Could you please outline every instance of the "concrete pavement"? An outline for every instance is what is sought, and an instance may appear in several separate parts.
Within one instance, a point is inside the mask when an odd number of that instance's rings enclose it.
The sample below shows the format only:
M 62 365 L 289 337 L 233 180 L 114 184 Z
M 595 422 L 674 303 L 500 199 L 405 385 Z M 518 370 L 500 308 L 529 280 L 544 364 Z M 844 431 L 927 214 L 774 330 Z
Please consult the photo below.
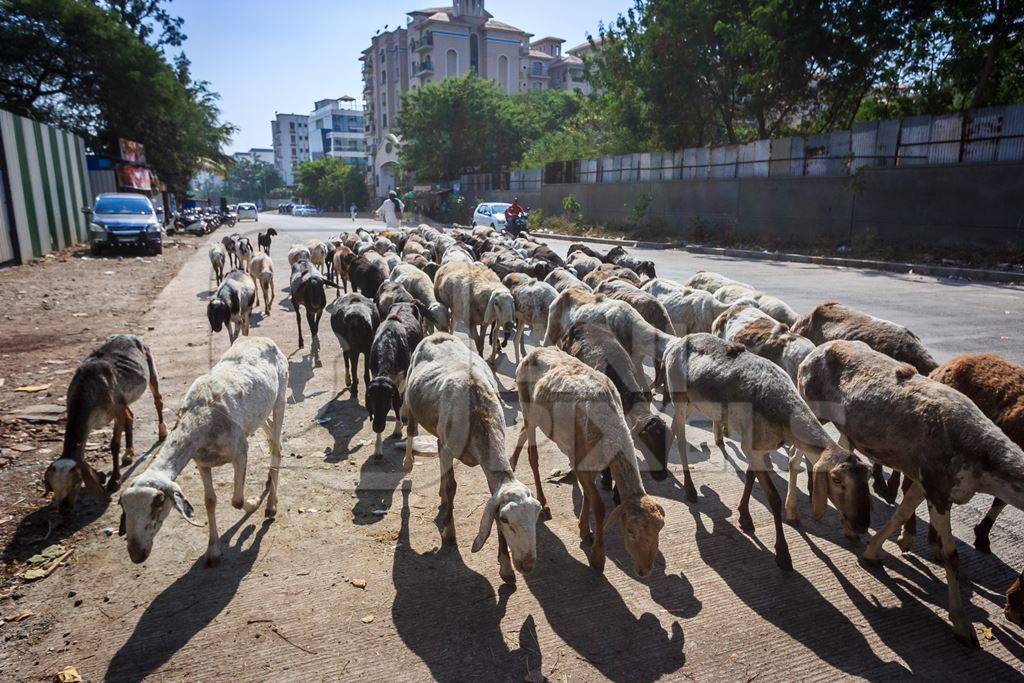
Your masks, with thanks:
M 755 488 L 754 535 L 740 531 L 734 511 L 740 495 L 742 458 L 732 442 L 722 454 L 700 420 L 688 431 L 699 502 L 684 503 L 678 455 L 666 483 L 644 482 L 667 511 L 654 576 L 638 581 L 616 528 L 609 533 L 606 573 L 598 575 L 588 566 L 575 529 L 580 495 L 571 485 L 544 482 L 554 519 L 538 526 L 538 567 L 512 590 L 498 579 L 495 538 L 475 555 L 469 549 L 487 493 L 480 469 L 456 465 L 458 549 L 438 549 L 436 459 L 420 456 L 410 477 L 401 470 L 402 453 L 388 441 L 383 464 L 370 461 L 374 441 L 364 408 L 342 391 L 341 353 L 326 321 L 321 325 L 322 367 L 296 348 L 295 318 L 286 303 L 288 244 L 355 228 L 349 219 L 263 216 L 258 224 L 240 224 L 239 232 L 278 229 L 273 249 L 278 299 L 270 317 L 254 320 L 251 334 L 272 337 L 290 359 L 290 378 L 278 520 L 262 525 L 262 510 L 248 517 L 230 507 L 230 471 L 216 471 L 224 562 L 215 570 L 201 567 L 206 534 L 173 516 L 167 520 L 146 565 L 131 565 L 122 541 L 101 531 L 118 525 L 116 499 L 75 554 L 74 564 L 27 588 L 21 604 L 49 627 L 30 641 L 7 642 L 0 660 L 0 680 L 29 680 L 75 664 L 87 680 L 197 679 L 278 680 L 368 679 L 427 680 L 611 680 L 908 678 L 912 675 L 999 681 L 1019 677 L 1024 657 L 1024 631 L 1002 618 L 1003 593 L 1024 564 L 1022 513 L 1007 509 L 992 532 L 992 556 L 961 542 L 961 582 L 972 621 L 992 631 L 975 653 L 954 643 L 945 612 L 945 580 L 921 533 L 914 553 L 902 556 L 890 542 L 884 571 L 867 571 L 843 537 L 833 510 L 819 523 L 809 521 L 805 479 L 800 477 L 802 529 L 785 528 L 796 571 L 784 574 L 773 563 L 771 517 Z M 1020 289 L 971 283 L 960 286 L 909 277 L 790 264 L 700 258 L 688 253 L 644 251 L 666 278 L 683 279 L 701 267 L 749 282 L 783 298 L 800 312 L 829 297 L 912 327 L 941 361 L 962 352 L 993 351 L 1023 363 Z M 226 334 L 210 335 L 204 305 L 213 281 L 202 249 L 158 297 L 147 321 L 165 398 L 173 411 L 193 378 L 208 368 L 228 346 Z M 268 455 L 261 435 L 250 439 L 248 492 L 261 490 Z M 980 499 L 954 512 L 957 538 L 967 542 L 988 501 Z M 140 452 L 155 441 L 155 421 L 149 401 L 138 402 L 136 440 Z M 202 486 L 191 465 L 178 480 L 196 508 L 202 505 Z M 568 466 L 564 456 L 545 441 L 541 444 L 541 473 Z M 507 409 L 509 453 L 517 431 L 518 414 L 513 403 Z M 872 522 L 879 529 L 892 509 L 876 499 Z M 511 388 L 512 364 L 504 357 L 497 368 L 500 382 Z M 531 480 L 524 462 L 517 476 Z

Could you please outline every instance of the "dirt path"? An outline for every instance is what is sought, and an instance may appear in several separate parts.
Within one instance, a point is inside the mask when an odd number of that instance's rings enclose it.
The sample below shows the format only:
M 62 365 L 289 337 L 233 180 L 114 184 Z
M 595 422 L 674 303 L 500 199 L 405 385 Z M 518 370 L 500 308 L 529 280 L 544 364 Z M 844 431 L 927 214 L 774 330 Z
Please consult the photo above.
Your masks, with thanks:
M 88 680 L 300 680 L 394 678 L 402 680 L 654 680 L 662 677 L 719 679 L 864 677 L 959 676 L 1005 680 L 1020 673 L 1024 633 L 1001 617 L 1002 593 L 1024 562 L 1024 536 L 1018 511 L 1007 511 L 994 532 L 992 557 L 960 545 L 971 619 L 993 631 L 973 655 L 954 644 L 945 615 L 946 593 L 941 568 L 932 563 L 923 533 L 914 554 L 890 558 L 883 573 L 867 572 L 843 538 L 833 511 L 820 524 L 808 521 L 807 496 L 801 492 L 802 530 L 786 529 L 796 571 L 783 574 L 773 562 L 771 518 L 760 497 L 752 508 L 757 534 L 740 532 L 734 512 L 742 488 L 735 449 L 723 455 L 700 423 L 688 430 L 700 501 L 686 505 L 676 476 L 650 488 L 667 510 L 661 559 L 648 581 L 637 580 L 617 529 L 609 533 L 607 567 L 602 577 L 588 567 L 573 518 L 580 496 L 570 484 L 544 483 L 554 518 L 538 527 L 538 566 L 513 589 L 498 579 L 495 538 L 476 555 L 469 552 L 487 490 L 480 470 L 456 466 L 458 549 L 437 549 L 437 459 L 422 456 L 408 478 L 401 470 L 401 451 L 387 444 L 383 464 L 370 460 L 373 442 L 365 410 L 341 386 L 340 352 L 326 321 L 321 327 L 322 367 L 296 348 L 294 315 L 282 304 L 288 235 L 274 242 L 278 298 L 271 316 L 254 324 L 252 333 L 273 338 L 290 359 L 290 393 L 286 419 L 280 511 L 274 524 L 263 524 L 262 509 L 247 517 L 230 507 L 230 473 L 215 471 L 224 557 L 221 567 L 204 569 L 205 532 L 169 517 L 146 564 L 131 565 L 121 539 L 102 530 L 117 525 L 116 501 L 81 514 L 74 555 L 48 579 L 12 586 L 22 597 L 0 601 L 0 615 L 26 610 L 32 617 L 0 627 L 0 680 L 43 680 L 71 664 Z M 211 337 L 203 312 L 210 281 L 205 253 L 195 253 L 140 322 L 156 355 L 168 410 L 173 411 L 190 382 L 227 349 L 227 335 Z M 267 468 L 266 446 L 260 435 L 250 440 L 248 490 L 258 492 Z M 137 449 L 142 452 L 155 442 L 155 419 L 148 395 L 137 404 Z M 178 479 L 194 506 L 202 508 L 202 486 L 191 466 Z M 564 457 L 546 442 L 541 449 L 542 473 L 567 465 Z M 957 514 L 957 537 L 967 540 L 978 513 L 967 508 Z M 892 509 L 876 501 L 873 523 L 878 529 Z M 501 383 L 510 388 L 512 366 L 504 359 L 498 367 Z M 514 442 L 515 405 L 508 406 L 508 437 Z M 282 233 L 298 224 L 291 219 L 276 226 Z

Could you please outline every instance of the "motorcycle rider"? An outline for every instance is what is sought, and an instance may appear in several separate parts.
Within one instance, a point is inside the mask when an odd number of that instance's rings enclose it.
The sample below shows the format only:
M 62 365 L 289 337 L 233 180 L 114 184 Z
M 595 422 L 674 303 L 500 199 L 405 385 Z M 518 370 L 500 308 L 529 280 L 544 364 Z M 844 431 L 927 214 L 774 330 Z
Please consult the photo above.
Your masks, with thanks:
M 506 229 L 511 232 L 516 237 L 521 229 L 518 223 L 521 216 L 525 213 L 525 209 L 519 204 L 519 198 L 516 196 L 505 211 Z

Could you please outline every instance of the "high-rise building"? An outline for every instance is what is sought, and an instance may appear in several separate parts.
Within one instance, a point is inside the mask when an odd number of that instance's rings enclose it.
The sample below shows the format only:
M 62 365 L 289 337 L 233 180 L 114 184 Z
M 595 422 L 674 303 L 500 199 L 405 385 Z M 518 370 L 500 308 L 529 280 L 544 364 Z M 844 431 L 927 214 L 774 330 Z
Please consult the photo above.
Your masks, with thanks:
M 265 163 L 274 165 L 274 150 L 270 148 L 251 148 L 245 152 L 237 152 L 232 155 L 234 159 L 244 159 L 253 162 L 259 161 Z
M 277 114 L 275 120 L 271 121 L 273 148 L 274 157 L 273 162 L 285 183 L 290 186 L 295 184 L 295 170 L 300 163 L 309 160 L 309 145 L 308 116 L 296 114 Z
M 347 97 L 320 100 L 314 103 L 314 110 L 309 117 L 309 144 L 310 158 L 314 160 L 327 156 L 339 158 L 364 172 L 368 167 L 367 143 L 365 131 L 365 116 L 363 111 L 351 106 L 355 99 Z
M 579 54 L 562 53 L 563 39 L 549 37 L 530 43 L 531 33 L 497 20 L 486 10 L 484 0 L 455 0 L 452 6 L 409 11 L 407 25 L 372 37 L 370 46 L 362 54 L 367 145 L 371 163 L 370 187 L 377 196 L 383 196 L 393 187 L 399 140 L 394 137 L 395 119 L 404 93 L 427 84 L 471 73 L 494 80 L 509 94 L 552 88 L 590 92 Z

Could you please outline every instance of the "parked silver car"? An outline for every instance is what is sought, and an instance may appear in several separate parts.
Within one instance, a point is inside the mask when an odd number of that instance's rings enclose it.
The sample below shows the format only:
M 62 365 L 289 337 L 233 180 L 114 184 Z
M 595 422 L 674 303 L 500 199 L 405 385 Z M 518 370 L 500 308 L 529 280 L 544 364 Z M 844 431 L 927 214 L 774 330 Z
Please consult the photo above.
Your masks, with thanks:
M 128 193 L 105 193 L 98 196 L 93 208 L 84 210 L 90 218 L 89 234 L 91 253 L 98 256 L 104 248 L 131 247 L 141 247 L 153 254 L 162 254 L 162 227 L 158 216 L 149 198 L 143 195 Z

